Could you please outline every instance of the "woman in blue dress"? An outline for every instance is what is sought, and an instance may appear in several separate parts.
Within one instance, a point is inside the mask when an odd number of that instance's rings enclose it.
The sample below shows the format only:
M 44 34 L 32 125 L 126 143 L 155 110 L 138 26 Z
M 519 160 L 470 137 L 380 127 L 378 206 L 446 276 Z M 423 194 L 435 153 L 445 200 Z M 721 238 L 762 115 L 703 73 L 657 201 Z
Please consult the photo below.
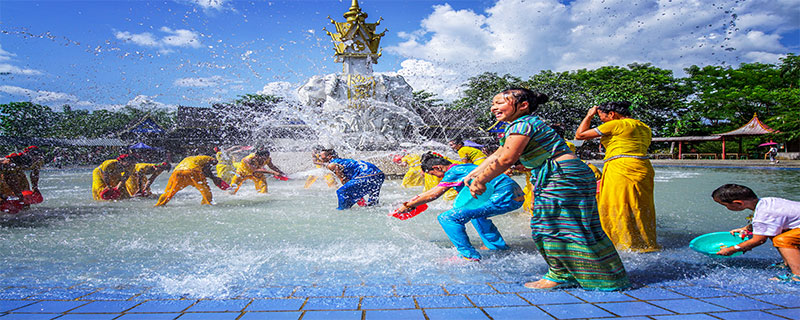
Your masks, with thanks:
M 472 208 L 464 207 L 454 208 L 439 214 L 438 220 L 447 235 L 456 248 L 462 258 L 472 261 L 479 261 L 481 257 L 477 250 L 472 246 L 466 232 L 465 224 L 471 221 L 487 249 L 496 250 L 503 250 L 508 248 L 504 240 L 495 225 L 488 218 L 515 210 L 521 207 L 524 200 L 524 193 L 518 184 L 506 175 L 502 174 L 488 183 L 495 191 L 489 199 L 477 207 Z M 464 188 L 463 178 L 478 166 L 471 164 L 464 164 L 456 165 L 443 157 L 431 152 L 422 155 L 421 166 L 423 172 L 436 176 L 442 179 L 437 186 L 405 202 L 398 208 L 398 212 L 407 212 L 412 210 L 416 207 L 434 200 L 438 198 L 452 187 L 458 191 Z
M 372 206 L 378 204 L 381 187 L 385 179 L 384 173 L 375 165 L 366 161 L 340 158 L 333 149 L 321 149 L 315 155 L 315 164 L 323 166 L 329 169 L 341 180 L 343 185 L 337 189 L 338 205 L 337 210 L 341 210 L 348 209 L 358 202 L 363 198 L 366 198 L 363 206 Z

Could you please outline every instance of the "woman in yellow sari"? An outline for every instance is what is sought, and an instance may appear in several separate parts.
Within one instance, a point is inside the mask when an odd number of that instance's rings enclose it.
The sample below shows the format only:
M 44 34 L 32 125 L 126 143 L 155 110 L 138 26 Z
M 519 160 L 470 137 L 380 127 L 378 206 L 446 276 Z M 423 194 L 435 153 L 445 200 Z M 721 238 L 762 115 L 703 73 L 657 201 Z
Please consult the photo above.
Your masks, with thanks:
M 603 228 L 618 250 L 641 252 L 659 251 L 661 248 L 657 242 L 656 227 L 656 215 L 653 197 L 654 183 L 654 170 L 646 154 L 651 141 L 651 129 L 641 121 L 631 118 L 630 102 L 621 101 L 617 102 L 609 102 L 590 108 L 577 130 L 575 139 L 586 140 L 601 137 L 600 143 L 606 148 L 602 178 L 602 189 L 598 196 L 598 208 Z M 592 119 L 596 116 L 605 123 L 595 128 L 590 128 Z

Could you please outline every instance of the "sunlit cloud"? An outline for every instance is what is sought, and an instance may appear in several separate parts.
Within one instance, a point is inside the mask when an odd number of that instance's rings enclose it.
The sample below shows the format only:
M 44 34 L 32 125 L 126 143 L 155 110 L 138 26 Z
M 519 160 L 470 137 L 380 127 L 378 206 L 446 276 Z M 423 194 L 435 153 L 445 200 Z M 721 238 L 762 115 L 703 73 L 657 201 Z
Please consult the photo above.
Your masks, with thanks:
M 144 95 L 138 95 L 126 103 L 125 102 L 125 106 L 129 106 L 140 109 L 146 110 L 168 109 L 173 110 L 178 108 L 175 106 L 159 102 L 154 99 L 155 97 Z
M 185 47 L 198 48 L 202 46 L 198 33 L 190 30 L 182 29 L 172 29 L 167 27 L 163 27 L 158 30 L 164 34 L 159 36 L 148 32 L 135 34 L 127 31 L 119 31 L 115 32 L 115 37 L 120 40 L 141 46 L 157 48 L 163 53 L 168 53 L 172 51 L 172 48 L 179 47 Z
M 500 0 L 482 12 L 455 9 L 447 4 L 434 6 L 431 14 L 420 22 L 420 29 L 398 33 L 402 41 L 384 50 L 407 58 L 398 73 L 404 76 L 415 89 L 435 92 L 447 99 L 455 98 L 456 88 L 470 77 L 486 71 L 523 76 L 533 75 L 542 70 L 566 71 L 586 68 L 590 69 L 609 65 L 624 66 L 631 63 L 651 63 L 659 68 L 671 69 L 679 76 L 683 75 L 683 68 L 693 65 L 736 65 L 745 62 L 777 63 L 779 58 L 790 51 L 780 42 L 783 36 L 797 34 L 800 29 L 800 2 L 763 0 L 749 1 L 721 0 L 711 4 L 705 1 L 687 0 L 656 1 L 652 0 L 608 0 L 604 1 L 578 0 L 566 4 L 556 0 Z
M 187 0 L 185 1 L 201 7 L 204 9 L 214 9 L 219 10 L 223 9 L 225 4 L 229 2 L 229 0 Z
M 196 87 L 200 88 L 207 87 L 214 87 L 229 83 L 232 80 L 228 80 L 220 76 L 214 76 L 210 77 L 186 78 L 181 78 L 174 81 L 173 85 L 180 87 Z
M 47 91 L 43 90 L 33 90 L 16 86 L 2 85 L 4 86 L 0 86 L 0 93 L 4 93 L 14 97 L 23 97 L 28 101 L 38 104 L 50 106 L 59 106 L 67 104 L 75 106 L 87 106 L 88 102 L 82 101 L 76 96 L 68 93 Z
M 18 67 L 10 63 L 4 63 L 7 62 L 11 62 L 16 55 L 7 51 L 3 50 L 0 44 L 0 62 L 4 62 L 0 64 L 0 76 L 5 75 L 40 75 L 43 73 L 37 70 Z

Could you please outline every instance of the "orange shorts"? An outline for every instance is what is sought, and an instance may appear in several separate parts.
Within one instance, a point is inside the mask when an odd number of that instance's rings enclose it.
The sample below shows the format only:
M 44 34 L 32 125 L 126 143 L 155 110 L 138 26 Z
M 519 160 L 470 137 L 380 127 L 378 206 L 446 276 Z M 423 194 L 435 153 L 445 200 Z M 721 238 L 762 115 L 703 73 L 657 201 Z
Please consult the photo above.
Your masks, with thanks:
M 780 234 L 772 238 L 773 246 L 779 248 L 800 248 L 800 228 L 796 229 L 791 229 Z

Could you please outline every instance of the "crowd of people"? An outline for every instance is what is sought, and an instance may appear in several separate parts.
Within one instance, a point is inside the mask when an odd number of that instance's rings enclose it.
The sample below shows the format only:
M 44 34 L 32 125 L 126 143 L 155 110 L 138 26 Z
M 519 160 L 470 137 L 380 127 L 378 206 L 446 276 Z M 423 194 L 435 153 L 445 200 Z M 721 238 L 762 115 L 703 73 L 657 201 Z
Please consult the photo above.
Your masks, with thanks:
M 409 168 L 400 183 L 404 188 L 422 187 L 422 193 L 402 203 L 394 212 L 407 213 L 439 198 L 451 200 L 463 192 L 484 200 L 477 205 L 457 206 L 438 215 L 438 222 L 462 258 L 473 262 L 482 259 L 479 250 L 503 250 L 509 247 L 490 218 L 522 208 L 530 214 L 531 237 L 549 269 L 540 279 L 524 284 L 531 289 L 549 289 L 578 286 L 591 290 L 614 291 L 630 287 L 630 281 L 618 251 L 644 253 L 662 250 L 657 240 L 654 194 L 654 170 L 646 154 L 651 140 L 651 130 L 646 124 L 632 117 L 631 104 L 625 101 L 607 102 L 590 108 L 577 129 L 574 138 L 578 140 L 599 139 L 606 151 L 602 171 L 578 158 L 573 144 L 564 139 L 563 127 L 548 124 L 535 114 L 538 107 L 549 100 L 547 96 L 524 88 L 511 88 L 494 95 L 490 110 L 497 120 L 509 123 L 497 145 L 473 146 L 458 138 L 447 141 L 459 159 L 453 159 L 431 151 L 420 154 L 409 153 L 393 157 L 394 163 Z M 268 193 L 267 177 L 271 175 L 280 180 L 288 179 L 285 173 L 273 163 L 269 150 L 236 146 L 225 149 L 215 148 L 215 156 L 201 154 L 185 157 L 172 171 L 164 191 L 154 206 L 165 206 L 175 194 L 188 186 L 194 186 L 202 195 L 201 204 L 213 204 L 208 178 L 219 188 L 235 195 L 247 181 L 252 181 L 258 193 Z M 790 272 L 773 280 L 800 283 L 800 202 L 777 198 L 759 198 L 748 187 L 726 184 L 713 192 L 712 199 L 733 211 L 754 210 L 753 224 L 730 231 L 739 235 L 753 234 L 751 239 L 730 248 L 721 248 L 717 254 L 724 256 L 751 249 L 771 239 L 785 261 L 781 266 Z M 319 146 L 312 151 L 312 164 L 330 172 L 323 175 L 329 186 L 337 186 L 338 210 L 345 210 L 355 206 L 374 206 L 378 204 L 385 175 L 376 165 L 363 160 L 340 158 L 335 150 Z M 137 163 L 135 156 L 124 154 L 104 162 L 93 171 L 92 193 L 94 200 L 103 201 L 155 196 L 149 188 L 159 175 L 172 169 L 169 163 Z M 44 160 L 38 147 L 32 146 L 0 160 L 2 211 L 12 214 L 43 200 L 38 188 L 39 173 Z M 466 232 L 466 223 L 471 222 L 484 245 L 474 248 Z M 526 187 L 522 187 L 509 177 L 515 171 L 525 174 Z M 309 176 L 304 188 L 313 185 L 318 176 Z M 591 128 L 593 118 L 598 118 L 603 124 Z M 24 175 L 30 170 L 30 179 Z

